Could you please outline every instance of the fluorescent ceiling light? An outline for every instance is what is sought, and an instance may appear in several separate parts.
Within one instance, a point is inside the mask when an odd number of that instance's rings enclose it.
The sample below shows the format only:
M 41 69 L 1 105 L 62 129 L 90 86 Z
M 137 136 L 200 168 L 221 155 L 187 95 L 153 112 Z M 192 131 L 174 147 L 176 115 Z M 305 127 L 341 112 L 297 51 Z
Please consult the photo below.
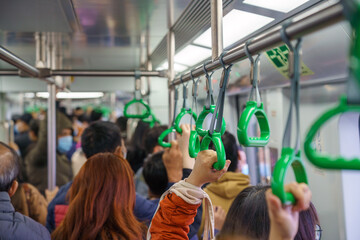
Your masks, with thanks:
M 223 19 L 223 40 L 225 48 L 245 37 L 268 24 L 274 20 L 274 18 L 272 18 L 244 11 L 234 9 L 228 13 Z M 195 39 L 194 43 L 205 46 L 211 47 L 211 27 L 201 35 L 196 39 Z M 273 1 L 268 0 L 272 3 Z
M 183 64 L 183 65 L 192 66 L 202 61 L 211 56 L 211 50 L 207 48 L 195 46 L 196 45 L 188 45 L 175 55 L 174 59 L 176 63 Z
M 309 1 L 310 0 L 244 0 L 243 3 L 251 5 L 269 9 L 278 11 L 286 13 L 291 11 L 295 9 L 300 6 Z
M 189 67 L 187 66 L 182 64 L 174 63 L 174 69 L 176 72 L 180 72 L 184 71 Z M 160 71 L 168 69 L 168 63 L 169 62 L 165 61 L 156 68 L 157 71 Z
M 83 99 L 96 98 L 100 98 L 104 96 L 104 93 L 100 92 L 60 92 L 55 96 L 59 99 Z M 49 93 L 47 92 L 38 92 L 37 94 L 36 92 L 36 97 L 43 98 L 47 98 L 49 97 Z

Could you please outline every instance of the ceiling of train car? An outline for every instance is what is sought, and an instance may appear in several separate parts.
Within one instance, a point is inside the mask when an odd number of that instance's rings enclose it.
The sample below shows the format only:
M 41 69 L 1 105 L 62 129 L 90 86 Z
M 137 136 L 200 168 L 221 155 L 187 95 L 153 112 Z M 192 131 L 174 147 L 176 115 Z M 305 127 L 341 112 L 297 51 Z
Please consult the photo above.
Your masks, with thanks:
M 35 64 L 35 49 L 34 32 L 61 32 L 64 52 L 64 68 L 83 69 L 135 69 L 140 67 L 140 38 L 148 26 L 150 31 L 150 51 L 155 48 L 167 33 L 167 1 L 161 0 L 104 0 L 100 1 L 94 0 L 46 0 L 16 0 L 12 1 L 0 0 L 0 44 L 5 47 L 31 64 Z M 174 1 L 174 16 L 176 20 L 191 0 Z M 0 69 L 11 68 L 8 64 L 0 61 Z

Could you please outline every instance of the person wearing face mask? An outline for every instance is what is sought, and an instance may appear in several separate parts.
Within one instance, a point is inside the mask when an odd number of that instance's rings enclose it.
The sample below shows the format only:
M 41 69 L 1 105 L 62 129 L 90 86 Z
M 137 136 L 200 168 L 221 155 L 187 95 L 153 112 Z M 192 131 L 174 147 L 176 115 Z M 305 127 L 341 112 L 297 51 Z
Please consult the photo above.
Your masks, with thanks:
M 30 150 L 25 159 L 26 174 L 28 178 L 28 182 L 35 186 L 43 195 L 47 186 L 47 116 L 45 119 L 40 122 L 38 137 L 38 139 L 35 146 Z M 57 140 L 56 163 L 56 185 L 61 186 L 72 180 L 72 173 L 70 161 L 68 159 L 65 154 L 72 147 L 72 122 L 62 113 L 58 111 L 56 113 L 56 132 Z
M 14 142 L 18 145 L 20 152 L 22 158 L 25 158 L 26 154 L 26 150 L 28 147 L 32 142 L 29 136 L 29 134 L 30 126 L 29 126 L 32 119 L 32 115 L 27 113 L 25 114 L 24 114 L 19 118 L 14 126 L 18 133 L 15 137 Z

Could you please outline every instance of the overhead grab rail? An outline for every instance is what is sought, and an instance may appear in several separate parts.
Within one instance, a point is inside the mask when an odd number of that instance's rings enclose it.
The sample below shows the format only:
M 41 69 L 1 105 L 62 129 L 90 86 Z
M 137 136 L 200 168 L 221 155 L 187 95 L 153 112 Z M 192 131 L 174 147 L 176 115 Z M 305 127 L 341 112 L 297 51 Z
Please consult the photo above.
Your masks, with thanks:
M 306 171 L 301 158 L 300 147 L 300 130 L 299 107 L 300 102 L 299 93 L 300 88 L 299 83 L 301 72 L 301 46 L 302 38 L 298 39 L 295 46 L 291 44 L 290 40 L 286 34 L 287 23 L 282 26 L 281 32 L 283 40 L 289 48 L 289 55 L 288 59 L 289 63 L 289 75 L 291 82 L 291 86 L 290 105 L 285 129 L 283 139 L 281 156 L 275 165 L 271 182 L 272 192 L 280 199 L 283 204 L 295 204 L 295 197 L 290 192 L 285 192 L 284 185 L 286 174 L 290 166 L 292 167 L 297 182 L 302 183 L 308 183 Z M 291 139 L 291 132 L 293 104 L 295 108 L 296 124 L 296 140 L 295 147 L 290 147 Z
M 178 86 L 175 86 L 174 89 L 174 110 L 172 123 L 170 127 L 161 133 L 161 134 L 158 139 L 158 144 L 163 147 L 166 148 L 171 147 L 171 143 L 167 142 L 165 142 L 165 138 L 171 133 L 176 131 L 174 126 L 175 122 L 176 114 L 177 110 L 178 92 Z
M 177 133 L 182 134 L 182 130 L 180 127 L 180 123 L 182 118 L 187 114 L 189 114 L 195 121 L 197 120 L 197 116 L 195 112 L 194 113 L 190 107 L 189 107 L 187 99 L 188 97 L 188 85 L 187 83 L 183 83 L 183 104 L 181 109 L 179 113 L 176 117 L 174 123 L 174 127 Z
M 266 145 L 269 141 L 270 135 L 270 129 L 268 121 L 267 116 L 264 110 L 263 103 L 261 100 L 259 91 L 258 87 L 259 77 L 259 72 L 260 58 L 261 54 L 258 54 L 255 61 L 249 52 L 248 47 L 249 40 L 245 45 L 245 51 L 250 61 L 251 65 L 250 80 L 252 87 L 250 93 L 248 102 L 246 103 L 246 107 L 241 116 L 238 123 L 237 133 L 238 137 L 239 143 L 247 147 L 262 147 Z M 260 127 L 260 137 L 252 137 L 248 136 L 248 129 L 251 119 L 255 115 Z M 255 91 L 255 101 L 253 100 Z
M 226 160 L 226 155 L 223 143 L 221 138 L 222 134 L 221 133 L 225 98 L 225 94 L 232 66 L 232 64 L 226 66 L 223 60 L 223 56 L 226 55 L 224 51 L 219 58 L 223 68 L 222 76 L 221 77 L 219 93 L 217 101 L 215 110 L 212 116 L 210 127 L 203 139 L 201 143 L 200 151 L 207 150 L 211 142 L 214 144 L 215 149 L 217 153 L 217 161 L 213 165 L 213 169 L 220 170 L 224 168 Z M 216 120 L 216 126 L 214 125 Z
M 359 21 L 360 13 L 360 4 L 355 1 L 343 1 L 345 13 L 351 24 L 355 34 L 351 44 L 350 59 L 349 78 L 347 82 L 347 96 L 342 96 L 340 99 L 339 105 L 329 110 L 323 114 L 316 120 L 307 133 L 304 144 L 305 154 L 311 163 L 318 167 L 328 169 L 337 169 L 360 170 L 360 157 L 355 157 L 350 159 L 340 156 L 329 156 L 316 151 L 315 147 L 312 143 L 316 134 L 324 124 L 334 116 L 348 112 L 360 112 L 360 36 L 359 38 L 360 30 L 360 25 Z
M 287 28 L 286 32 L 290 40 L 293 40 L 312 33 L 339 22 L 344 19 L 343 12 L 343 6 L 339 3 L 335 3 L 317 12 L 292 22 Z M 254 38 L 248 46 L 249 52 L 255 55 L 283 44 L 283 43 L 279 29 L 277 26 L 272 29 Z M 247 58 L 244 47 L 246 41 L 227 52 L 222 59 L 225 64 L 230 64 Z M 222 65 L 219 59 L 207 63 L 205 67 L 208 72 L 210 72 L 222 67 Z M 199 67 L 193 70 L 193 77 L 199 77 L 204 74 L 203 67 Z M 190 73 L 183 74 L 182 81 L 185 82 L 190 81 L 191 77 Z M 171 86 L 182 84 L 180 78 L 176 78 Z
M 124 110 L 124 116 L 128 118 L 132 118 L 145 119 L 149 117 L 151 113 L 151 111 L 149 105 L 143 101 L 143 100 L 141 97 L 141 84 L 140 75 L 137 74 L 135 77 L 135 87 L 134 98 L 125 105 Z M 138 104 L 142 105 L 145 108 L 141 114 L 132 114 L 128 112 L 129 107 L 133 105 L 138 105 Z

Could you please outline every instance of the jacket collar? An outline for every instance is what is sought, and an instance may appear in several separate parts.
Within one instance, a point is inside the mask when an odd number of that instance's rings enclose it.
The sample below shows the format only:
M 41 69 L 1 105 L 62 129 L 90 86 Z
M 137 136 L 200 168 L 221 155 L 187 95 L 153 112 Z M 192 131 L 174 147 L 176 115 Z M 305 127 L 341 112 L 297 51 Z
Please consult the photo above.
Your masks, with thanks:
M 13 205 L 11 203 L 10 198 L 8 193 L 4 191 L 1 191 L 0 194 L 0 213 L 3 212 L 13 212 L 15 211 Z

